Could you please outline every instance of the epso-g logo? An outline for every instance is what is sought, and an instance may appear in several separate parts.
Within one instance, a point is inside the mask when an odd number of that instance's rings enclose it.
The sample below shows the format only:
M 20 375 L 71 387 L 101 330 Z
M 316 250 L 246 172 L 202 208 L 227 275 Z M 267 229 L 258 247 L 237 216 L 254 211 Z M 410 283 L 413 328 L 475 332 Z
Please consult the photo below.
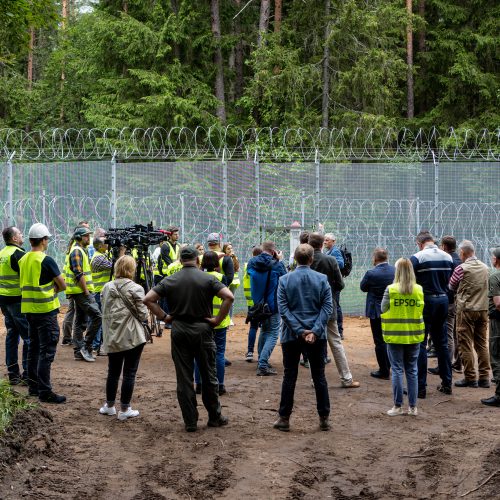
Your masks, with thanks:
M 394 299 L 394 305 L 397 306 L 419 307 L 423 305 L 419 300 L 414 299 L 410 298 L 412 299 Z

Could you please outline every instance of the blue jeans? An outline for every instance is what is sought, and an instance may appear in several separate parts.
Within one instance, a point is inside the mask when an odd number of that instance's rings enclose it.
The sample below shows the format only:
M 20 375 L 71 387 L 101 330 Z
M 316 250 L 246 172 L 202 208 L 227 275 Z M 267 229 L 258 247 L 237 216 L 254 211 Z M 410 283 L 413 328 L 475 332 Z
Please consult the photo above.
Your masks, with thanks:
M 394 403 L 397 406 L 402 406 L 403 400 L 403 371 L 406 375 L 407 387 L 408 392 L 409 406 L 414 408 L 417 404 L 418 376 L 417 363 L 420 350 L 420 343 L 414 344 L 387 344 L 387 349 L 392 371 L 392 384 Z
M 445 295 L 437 297 L 427 296 L 424 297 L 425 304 L 424 306 L 423 315 L 425 326 L 425 336 L 424 340 L 420 345 L 420 351 L 418 361 L 418 388 L 419 392 L 425 391 L 427 378 L 427 352 L 426 348 L 428 335 L 430 335 L 437 354 L 439 373 L 442 381 L 442 385 L 446 387 L 451 387 L 452 383 L 452 378 L 451 361 L 449 355 L 447 329 L 446 323 L 448 312 L 448 297 Z
M 271 356 L 278 339 L 281 319 L 279 313 L 275 313 L 268 319 L 261 324 L 261 329 L 258 341 L 258 369 L 270 369 L 269 360 Z
M 214 329 L 214 339 L 216 347 L 216 372 L 219 385 L 224 385 L 225 369 L 225 358 L 226 340 L 227 328 Z M 198 364 L 195 360 L 195 383 L 198 384 L 202 383 L 200 372 L 198 366 Z
M 19 303 L 8 304 L 0 306 L 5 320 L 5 325 L 7 332 L 5 341 L 6 363 L 9 379 L 12 380 L 20 379 L 21 375 L 18 360 L 18 348 L 21 337 L 23 341 L 22 361 L 23 373 L 22 378 L 27 378 L 27 365 L 29 337 L 28 323 L 24 314 L 21 313 L 21 303 Z
M 93 350 L 98 350 L 100 347 L 102 343 L 102 323 L 97 333 L 92 345 Z M 94 295 L 95 300 L 102 314 L 101 296 L 101 293 L 97 291 Z

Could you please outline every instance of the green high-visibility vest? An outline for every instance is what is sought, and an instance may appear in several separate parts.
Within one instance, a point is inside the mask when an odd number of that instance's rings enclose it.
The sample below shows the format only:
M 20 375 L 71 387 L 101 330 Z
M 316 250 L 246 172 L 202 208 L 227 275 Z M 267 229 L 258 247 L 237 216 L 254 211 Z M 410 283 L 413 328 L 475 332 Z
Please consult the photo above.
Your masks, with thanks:
M 105 285 L 110 279 L 111 269 L 108 268 L 97 272 L 92 271 L 92 281 L 94 285 L 94 290 L 96 293 L 100 293 Z M 95 251 L 90 263 L 92 269 L 92 263 L 96 257 L 101 256 L 107 258 L 106 254 L 96 251 Z
M 38 251 L 29 251 L 19 261 L 20 272 L 21 300 L 21 313 L 47 313 L 59 308 L 60 304 L 57 293 L 55 291 L 55 286 L 53 282 L 44 285 L 40 285 L 41 269 L 42 262 L 46 256 L 44 252 Z
M 21 296 L 20 280 L 19 273 L 13 270 L 11 266 L 11 256 L 18 250 L 23 250 L 14 245 L 8 245 L 0 251 L 0 295 L 5 296 Z
M 383 338 L 386 343 L 403 344 L 414 344 L 424 341 L 425 329 L 423 317 L 424 299 L 423 288 L 419 285 L 414 285 L 412 294 L 404 295 L 399 293 L 399 284 L 391 284 L 389 287 L 390 309 L 386 312 L 381 314 Z
M 218 316 L 223 300 L 215 295 L 213 301 L 213 316 Z M 214 328 L 218 329 L 227 328 L 230 324 L 231 320 L 229 313 L 219 325 Z M 223 274 L 214 271 L 206 273 L 216 277 L 220 281 L 222 281 Z
M 82 257 L 82 264 L 83 272 L 86 282 L 87 288 L 90 293 L 94 293 L 94 285 L 92 279 L 92 274 L 88 256 L 84 249 L 77 243 L 72 245 L 69 253 L 65 256 L 65 264 L 63 270 L 65 280 L 67 285 L 66 292 L 67 295 L 74 295 L 83 293 L 83 289 L 76 283 L 75 276 L 70 267 L 70 254 L 76 249 L 80 250 Z
M 166 243 L 169 247 L 169 258 L 170 258 L 172 262 L 180 259 L 180 245 L 178 244 L 176 244 L 176 248 L 174 249 L 173 245 L 168 241 Z
M 247 272 L 247 263 L 245 263 L 244 268 L 243 283 L 243 287 L 245 299 L 246 299 L 247 307 L 252 307 L 254 304 L 251 293 L 251 286 L 250 277 L 248 273 Z

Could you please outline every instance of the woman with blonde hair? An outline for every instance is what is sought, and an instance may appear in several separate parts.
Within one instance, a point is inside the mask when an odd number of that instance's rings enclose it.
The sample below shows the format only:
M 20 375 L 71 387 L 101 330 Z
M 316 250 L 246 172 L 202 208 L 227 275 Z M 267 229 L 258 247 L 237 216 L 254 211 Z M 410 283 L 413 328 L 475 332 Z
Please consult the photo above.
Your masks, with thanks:
M 417 284 L 411 260 L 402 258 L 397 261 L 394 282 L 386 288 L 381 305 L 382 312 L 381 316 L 383 337 L 387 345 L 389 358 L 392 370 L 392 383 L 394 406 L 386 412 L 390 416 L 404 415 L 403 406 L 403 373 L 406 374 L 409 404 L 408 414 L 414 416 L 418 414 L 417 407 L 418 375 L 417 362 L 421 343 L 424 339 L 425 330 L 423 318 L 424 297 L 422 287 Z
M 106 401 L 99 411 L 104 415 L 116 415 L 115 401 L 120 375 L 122 375 L 122 381 L 120 399 L 121 406 L 117 419 L 122 420 L 139 416 L 139 411 L 131 409 L 130 403 L 135 383 L 135 379 L 140 359 L 146 340 L 143 324 L 147 319 L 148 312 L 146 307 L 143 303 L 144 291 L 142 287 L 133 281 L 136 270 L 136 262 L 130 255 L 124 255 L 117 260 L 114 267 L 114 273 L 115 279 L 105 285 L 101 293 L 103 339 L 102 350 L 108 354 L 108 372 L 106 386 Z

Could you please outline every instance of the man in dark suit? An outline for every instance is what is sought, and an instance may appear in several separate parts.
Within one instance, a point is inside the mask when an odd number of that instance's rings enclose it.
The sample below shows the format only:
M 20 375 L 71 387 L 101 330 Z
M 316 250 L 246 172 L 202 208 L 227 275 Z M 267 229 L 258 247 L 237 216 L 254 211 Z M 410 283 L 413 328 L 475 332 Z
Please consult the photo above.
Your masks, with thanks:
M 388 264 L 388 253 L 386 249 L 376 247 L 373 253 L 373 262 L 374 268 L 367 271 L 360 284 L 361 291 L 367 292 L 365 315 L 370 319 L 371 329 L 375 346 L 375 352 L 379 369 L 370 373 L 372 377 L 383 379 L 389 379 L 390 371 L 390 364 L 387 352 L 387 347 L 383 339 L 381 323 L 381 303 L 386 287 L 394 282 L 395 268 Z
M 295 271 L 281 277 L 279 281 L 277 296 L 279 314 L 282 318 L 281 343 L 283 355 L 284 376 L 282 386 L 279 414 L 279 418 L 274 424 L 274 428 L 283 431 L 289 431 L 289 419 L 293 409 L 293 400 L 298 371 L 300 356 L 303 351 L 307 353 L 316 394 L 317 408 L 320 420 L 320 430 L 330 430 L 330 425 L 328 421 L 330 410 L 328 387 L 325 375 L 324 349 L 326 342 L 326 325 L 333 311 L 332 292 L 326 276 L 310 269 L 313 258 L 313 248 L 307 244 L 301 244 L 296 248 L 295 255 L 297 266 Z

